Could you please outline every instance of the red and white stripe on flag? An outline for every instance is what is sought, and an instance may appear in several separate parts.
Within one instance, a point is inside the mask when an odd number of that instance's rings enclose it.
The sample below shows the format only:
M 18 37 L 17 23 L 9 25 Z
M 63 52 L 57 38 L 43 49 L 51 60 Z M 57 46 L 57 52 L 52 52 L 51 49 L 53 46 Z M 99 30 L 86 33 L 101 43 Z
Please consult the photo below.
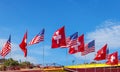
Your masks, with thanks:
M 34 37 L 29 43 L 29 45 L 32 45 L 40 42 L 44 40 L 44 35 L 40 35 L 42 36 L 38 35 Z
M 88 48 L 88 44 L 85 45 L 85 50 L 82 52 L 81 53 L 82 56 L 89 54 L 87 53 L 95 52 L 95 46 L 93 46 L 90 48 Z
M 42 41 L 44 41 L 44 35 L 45 29 L 41 29 L 43 30 L 35 36 L 29 43 L 29 45 L 37 44 L 38 43 Z
M 71 40 L 70 37 L 67 37 L 66 40 L 66 46 L 62 46 L 64 47 L 68 47 L 69 49 L 69 47 L 77 44 L 77 39 L 75 39 Z
M 3 58 L 11 51 L 11 47 L 10 36 L 9 39 L 4 46 L 1 51 L 0 54 Z

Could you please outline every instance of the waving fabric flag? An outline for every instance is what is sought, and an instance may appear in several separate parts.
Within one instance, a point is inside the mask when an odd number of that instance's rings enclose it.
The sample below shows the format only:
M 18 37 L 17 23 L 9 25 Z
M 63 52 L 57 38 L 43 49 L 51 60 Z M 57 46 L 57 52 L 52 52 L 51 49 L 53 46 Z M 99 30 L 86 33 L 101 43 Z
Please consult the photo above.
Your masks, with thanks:
M 84 35 L 79 36 L 77 39 L 77 37 L 73 40 L 76 42 L 72 42 L 70 46 L 69 53 L 70 54 L 74 54 L 75 53 L 84 51 Z
M 11 35 L 10 35 L 8 40 L 4 46 L 3 47 L 0 53 L 0 55 L 4 58 L 11 50 Z
M 118 65 L 118 52 L 114 52 L 114 53 L 108 55 L 107 59 L 109 60 L 107 61 L 106 64 L 111 65 Z
M 85 45 L 85 50 L 82 52 L 81 53 L 82 56 L 89 54 L 87 53 L 95 52 L 95 40 L 92 41 Z
M 76 38 L 78 38 L 78 32 L 75 32 L 75 33 L 66 38 L 66 46 L 65 47 L 67 48 L 71 46 L 72 44 L 76 44 L 77 42 Z
M 24 57 L 28 56 L 27 55 L 27 47 L 26 49 L 27 43 L 27 31 L 24 35 L 22 42 L 19 44 L 19 46 L 24 53 Z
M 31 45 L 36 44 L 42 41 L 44 41 L 44 33 L 45 29 L 44 29 L 34 37 L 29 43 L 29 45 Z
M 78 37 L 78 39 L 77 43 L 79 44 L 78 47 L 78 52 L 83 52 L 84 50 L 84 34 L 82 34 L 82 35 Z
M 69 37 L 70 40 L 67 44 L 67 45 L 69 48 L 69 54 L 73 54 L 77 52 L 78 51 L 77 40 L 78 36 L 78 32 L 75 33 Z M 74 47 L 73 48 L 73 46 L 74 46 Z
M 97 61 L 106 59 L 107 53 L 107 44 L 105 45 L 99 50 L 98 51 L 94 59 L 94 60 L 98 60 Z
M 64 25 L 63 27 L 59 29 L 53 34 L 52 39 L 52 46 L 50 47 L 54 48 L 63 47 L 61 46 L 65 47 L 66 45 L 66 41 L 65 36 Z

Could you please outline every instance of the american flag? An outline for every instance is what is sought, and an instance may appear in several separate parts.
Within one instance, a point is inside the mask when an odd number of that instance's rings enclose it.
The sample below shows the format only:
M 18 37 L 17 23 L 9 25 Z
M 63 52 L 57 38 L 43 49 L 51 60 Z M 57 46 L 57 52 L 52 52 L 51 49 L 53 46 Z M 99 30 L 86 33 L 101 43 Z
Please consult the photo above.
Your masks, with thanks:
M 31 45 L 36 44 L 42 41 L 44 41 L 44 33 L 45 29 L 44 29 L 34 37 L 29 43 L 29 45 Z
M 3 47 L 0 53 L 0 55 L 4 58 L 11 50 L 11 35 L 10 35 L 8 40 L 4 46 Z
M 77 44 L 78 32 L 75 32 L 75 33 L 66 38 L 66 46 L 62 46 L 64 49 L 66 47 L 67 48 L 73 45 L 76 45 Z
M 69 54 L 73 54 L 78 52 L 78 32 L 74 33 L 74 34 L 70 36 L 70 41 L 68 45 L 69 45 Z
M 82 52 L 81 53 L 82 56 L 89 54 L 87 53 L 95 52 L 95 40 L 92 41 L 85 45 L 85 50 Z
M 66 39 L 66 43 L 67 47 L 69 47 L 77 44 L 78 32 L 76 32 L 67 38 Z

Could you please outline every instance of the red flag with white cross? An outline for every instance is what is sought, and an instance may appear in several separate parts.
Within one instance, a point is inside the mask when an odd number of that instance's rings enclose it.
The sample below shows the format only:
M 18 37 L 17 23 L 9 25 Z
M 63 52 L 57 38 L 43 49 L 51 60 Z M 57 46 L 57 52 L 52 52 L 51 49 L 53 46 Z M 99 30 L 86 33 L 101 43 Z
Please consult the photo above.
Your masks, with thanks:
M 107 59 L 109 60 L 107 61 L 106 64 L 111 65 L 118 65 L 118 52 L 114 52 L 114 53 L 108 55 Z
M 69 54 L 75 54 L 75 53 L 84 51 L 84 34 L 82 34 L 82 35 L 77 38 L 76 36 L 76 39 L 72 42 L 75 42 L 70 46 L 69 50 Z
M 66 46 L 66 40 L 65 36 L 64 25 L 63 27 L 59 29 L 53 34 L 52 39 L 52 46 L 50 47 L 55 48 L 56 48 L 64 46 Z
M 95 60 L 97 61 L 106 59 L 107 53 L 107 44 L 106 44 L 99 50 L 98 50 L 96 55 L 94 59 Z
M 78 52 L 83 52 L 84 50 L 84 34 L 82 34 L 82 35 L 78 37 L 78 41 L 77 41 L 79 45 L 78 48 Z
M 19 45 L 19 46 L 24 53 L 24 57 L 27 57 L 27 30 L 26 33 L 25 33 L 22 41 Z

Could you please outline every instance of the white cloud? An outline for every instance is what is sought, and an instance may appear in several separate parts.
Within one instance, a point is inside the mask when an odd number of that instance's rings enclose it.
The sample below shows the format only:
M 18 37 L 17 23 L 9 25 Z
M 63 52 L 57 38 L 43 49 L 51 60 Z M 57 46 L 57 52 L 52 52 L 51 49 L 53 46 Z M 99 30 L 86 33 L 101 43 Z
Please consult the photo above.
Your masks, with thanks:
M 95 48 L 96 46 L 96 51 L 100 49 L 101 47 L 107 43 L 110 50 L 112 51 L 116 50 L 120 48 L 120 22 L 106 21 L 104 23 L 103 22 L 101 26 L 97 26 L 96 30 L 92 32 L 87 33 L 85 37 L 87 37 L 84 39 L 88 40 L 85 42 L 88 42 L 92 40 L 95 40 L 95 46 L 96 44 Z M 87 60 L 91 60 L 89 61 L 93 60 L 93 59 L 95 55 L 95 53 L 91 53 L 91 54 L 86 55 L 86 58 Z M 80 59 L 85 59 L 85 58 L 81 57 L 80 53 L 79 55 L 77 54 L 74 55 L 74 56 Z
M 98 28 L 93 32 L 91 32 L 86 35 L 87 40 L 89 40 L 89 41 L 93 39 L 95 39 L 96 43 L 96 47 L 98 48 L 105 44 L 106 43 L 107 43 L 109 48 L 111 49 L 118 48 L 120 47 L 120 41 L 119 43 L 120 39 L 120 32 L 119 34 L 120 30 L 120 22 L 117 22 L 105 21 L 103 25 L 103 27 Z
M 1 49 L 7 40 L 5 39 L 0 39 L 0 47 Z

